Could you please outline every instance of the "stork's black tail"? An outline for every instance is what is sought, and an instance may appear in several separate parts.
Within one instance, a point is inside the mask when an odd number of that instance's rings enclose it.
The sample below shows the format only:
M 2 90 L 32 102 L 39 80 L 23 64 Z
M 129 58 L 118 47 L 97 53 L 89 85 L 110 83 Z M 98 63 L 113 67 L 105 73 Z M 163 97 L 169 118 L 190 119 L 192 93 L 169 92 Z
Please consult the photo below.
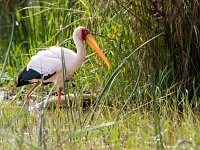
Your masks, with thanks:
M 27 67 L 25 67 L 23 71 L 19 74 L 18 79 L 17 87 L 23 86 L 24 85 L 31 84 L 33 83 L 29 82 L 29 80 L 34 79 L 41 79 L 41 74 L 40 74 L 36 71 L 32 69 L 29 69 L 27 72 Z
M 23 71 L 19 74 L 18 78 L 18 82 L 17 87 L 23 86 L 24 85 L 31 84 L 33 83 L 29 81 L 33 79 L 42 79 L 42 76 L 44 81 L 48 79 L 54 75 L 55 74 L 57 73 L 55 71 L 53 74 L 49 74 L 49 75 L 43 77 L 43 74 L 41 74 L 38 72 L 30 68 L 29 69 L 27 72 L 27 67 L 25 67 Z M 44 83 L 44 85 L 51 83 L 52 82 L 47 82 L 49 83 Z

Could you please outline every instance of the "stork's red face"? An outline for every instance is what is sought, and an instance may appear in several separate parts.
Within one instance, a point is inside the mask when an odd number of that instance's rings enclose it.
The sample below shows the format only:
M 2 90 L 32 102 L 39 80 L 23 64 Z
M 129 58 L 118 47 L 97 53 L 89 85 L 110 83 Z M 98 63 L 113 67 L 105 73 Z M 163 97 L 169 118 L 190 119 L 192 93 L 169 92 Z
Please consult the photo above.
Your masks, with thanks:
M 81 31 L 81 36 L 82 40 L 85 40 L 92 49 L 95 50 L 95 51 L 104 61 L 110 70 L 110 64 L 108 60 L 101 50 L 97 44 L 95 40 L 91 34 L 89 30 L 84 27 L 83 27 Z
M 82 40 L 86 41 L 84 40 L 86 40 L 86 36 L 91 33 L 90 32 L 88 29 L 87 29 L 83 27 L 81 31 L 81 36 Z

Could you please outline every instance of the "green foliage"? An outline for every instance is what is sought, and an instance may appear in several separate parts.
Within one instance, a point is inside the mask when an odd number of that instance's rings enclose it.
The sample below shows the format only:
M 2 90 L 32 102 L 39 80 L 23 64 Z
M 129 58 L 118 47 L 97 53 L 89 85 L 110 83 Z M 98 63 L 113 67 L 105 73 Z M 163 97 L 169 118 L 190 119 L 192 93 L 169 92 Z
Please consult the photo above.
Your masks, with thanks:
M 81 0 L 24 1 L 14 0 L 0 1 L 0 57 L 1 81 L 0 90 L 8 93 L 0 103 L 0 149 L 54 149 L 58 148 L 67 149 L 119 149 L 123 148 L 128 149 L 175 148 L 199 148 L 199 118 L 195 114 L 199 105 L 199 39 L 199 6 L 196 1 L 150 1 L 138 1 Z M 40 117 L 30 114 L 26 105 L 18 105 L 23 101 L 24 89 L 15 89 L 18 74 L 28 62 L 30 58 L 44 47 L 58 45 L 75 50 L 75 46 L 71 37 L 74 29 L 80 25 L 85 26 L 90 30 L 110 61 L 112 68 L 108 71 L 102 62 L 87 48 L 88 55 L 85 62 L 72 78 L 77 87 L 72 88 L 71 81 L 66 83 L 65 94 L 73 93 L 76 97 L 61 109 L 61 118 L 59 124 L 55 119 L 55 111 L 53 107 L 48 110 L 44 109 L 44 115 Z M 83 108 L 83 94 L 85 90 L 97 96 L 87 108 Z M 50 89 L 51 85 L 44 90 L 43 87 L 36 90 L 37 101 L 43 100 L 46 95 L 44 91 Z M 24 88 L 29 90 L 29 85 Z

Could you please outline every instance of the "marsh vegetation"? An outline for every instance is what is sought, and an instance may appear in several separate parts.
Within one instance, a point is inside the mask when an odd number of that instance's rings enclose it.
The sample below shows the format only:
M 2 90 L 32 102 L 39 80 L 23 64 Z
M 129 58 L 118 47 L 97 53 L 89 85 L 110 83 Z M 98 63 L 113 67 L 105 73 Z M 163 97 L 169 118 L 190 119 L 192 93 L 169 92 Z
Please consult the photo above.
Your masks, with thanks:
M 199 149 L 200 141 L 199 99 L 200 71 L 200 14 L 200 3 L 196 0 L 185 1 L 181 0 L 174 1 L 152 0 L 145 1 L 141 0 L 71 0 L 40 1 L 0 0 L 0 80 L 0 149 L 109 149 Z M 32 56 L 45 47 L 58 45 L 76 50 L 72 38 L 73 30 L 80 25 L 88 27 L 109 60 L 112 66 L 109 71 L 101 60 L 87 46 L 87 57 L 85 62 L 66 85 L 64 95 L 74 95 L 61 109 L 61 116 L 60 121 L 56 123 L 54 106 L 44 110 L 44 115 L 39 117 L 35 114 L 30 112 L 24 98 L 24 94 L 31 86 L 16 88 L 18 74 L 29 61 Z M 32 99 L 36 102 L 40 102 L 46 98 L 53 85 L 39 87 L 32 95 Z M 86 106 L 83 100 L 84 92 L 95 95 Z M 55 89 L 50 96 L 56 96 Z

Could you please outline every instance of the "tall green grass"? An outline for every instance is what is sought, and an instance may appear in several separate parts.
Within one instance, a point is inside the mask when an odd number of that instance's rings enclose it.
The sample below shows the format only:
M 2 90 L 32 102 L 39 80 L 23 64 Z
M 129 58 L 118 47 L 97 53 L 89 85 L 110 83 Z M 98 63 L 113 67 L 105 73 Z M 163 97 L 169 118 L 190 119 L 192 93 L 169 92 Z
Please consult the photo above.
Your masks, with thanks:
M 196 77 L 190 77 L 194 80 L 193 97 L 193 106 L 189 102 L 191 91 L 180 83 L 187 81 L 182 78 L 176 79 L 181 68 L 185 68 L 183 61 L 190 61 L 185 57 L 178 67 L 175 60 L 181 61 L 180 56 L 185 54 L 182 50 L 177 60 L 174 55 L 173 46 L 177 45 L 173 42 L 182 27 L 178 28 L 174 33 L 175 28 L 174 25 L 187 27 L 183 25 L 189 23 L 182 18 L 188 17 L 187 11 L 182 10 L 178 17 L 180 22 L 167 23 L 167 13 L 172 11 L 180 5 L 176 3 L 171 4 L 163 3 L 154 4 L 149 1 L 107 1 L 103 0 L 97 1 L 87 0 L 65 1 L 58 0 L 56 1 L 32 1 L 23 3 L 16 0 L 15 6 L 13 1 L 7 1 L 2 4 L 0 25 L 0 31 L 5 34 L 0 34 L 1 43 L 0 52 L 2 59 L 0 67 L 1 71 L 1 89 L 9 94 L 4 100 L 0 102 L 0 148 L 5 149 L 53 149 L 57 148 L 66 149 L 83 149 L 87 148 L 94 149 L 175 149 L 188 148 L 199 149 L 199 119 L 197 114 L 199 103 L 197 81 Z M 19 73 L 28 62 L 31 56 L 35 54 L 43 48 L 54 45 L 58 45 L 75 50 L 75 46 L 72 39 L 73 30 L 80 25 L 86 26 L 94 36 L 100 46 L 104 51 L 111 62 L 112 68 L 108 71 L 103 63 L 96 56 L 87 45 L 87 51 L 88 55 L 85 62 L 76 73 L 71 81 L 66 84 L 65 91 L 66 97 L 70 93 L 75 94 L 75 99 L 71 99 L 61 110 L 61 117 L 59 123 L 55 119 L 55 108 L 45 109 L 42 117 L 30 114 L 23 98 L 24 93 L 30 88 L 30 86 L 20 89 L 15 88 L 17 77 Z M 42 86 L 35 91 L 36 101 L 44 100 L 46 95 L 46 91 L 50 91 L 53 85 L 49 85 L 46 89 Z M 82 98 L 85 91 L 95 94 L 97 98 L 92 100 L 92 104 L 87 107 L 83 107 L 83 102 Z M 192 3 L 185 3 L 187 10 L 194 9 L 191 15 L 197 17 L 195 12 L 197 6 L 193 7 Z M 159 12 L 157 9 L 161 10 L 164 15 L 158 20 L 151 12 Z M 188 36 L 191 45 L 194 28 L 198 31 L 195 27 L 191 28 L 190 32 L 192 36 Z M 171 27 L 169 31 L 171 37 L 167 40 L 168 27 Z M 188 22 L 196 25 L 195 19 Z M 76 84 L 75 88 L 71 85 L 72 81 Z M 176 41 L 183 43 L 179 37 Z M 56 96 L 53 91 L 50 95 Z M 182 45 L 181 49 L 186 47 Z

